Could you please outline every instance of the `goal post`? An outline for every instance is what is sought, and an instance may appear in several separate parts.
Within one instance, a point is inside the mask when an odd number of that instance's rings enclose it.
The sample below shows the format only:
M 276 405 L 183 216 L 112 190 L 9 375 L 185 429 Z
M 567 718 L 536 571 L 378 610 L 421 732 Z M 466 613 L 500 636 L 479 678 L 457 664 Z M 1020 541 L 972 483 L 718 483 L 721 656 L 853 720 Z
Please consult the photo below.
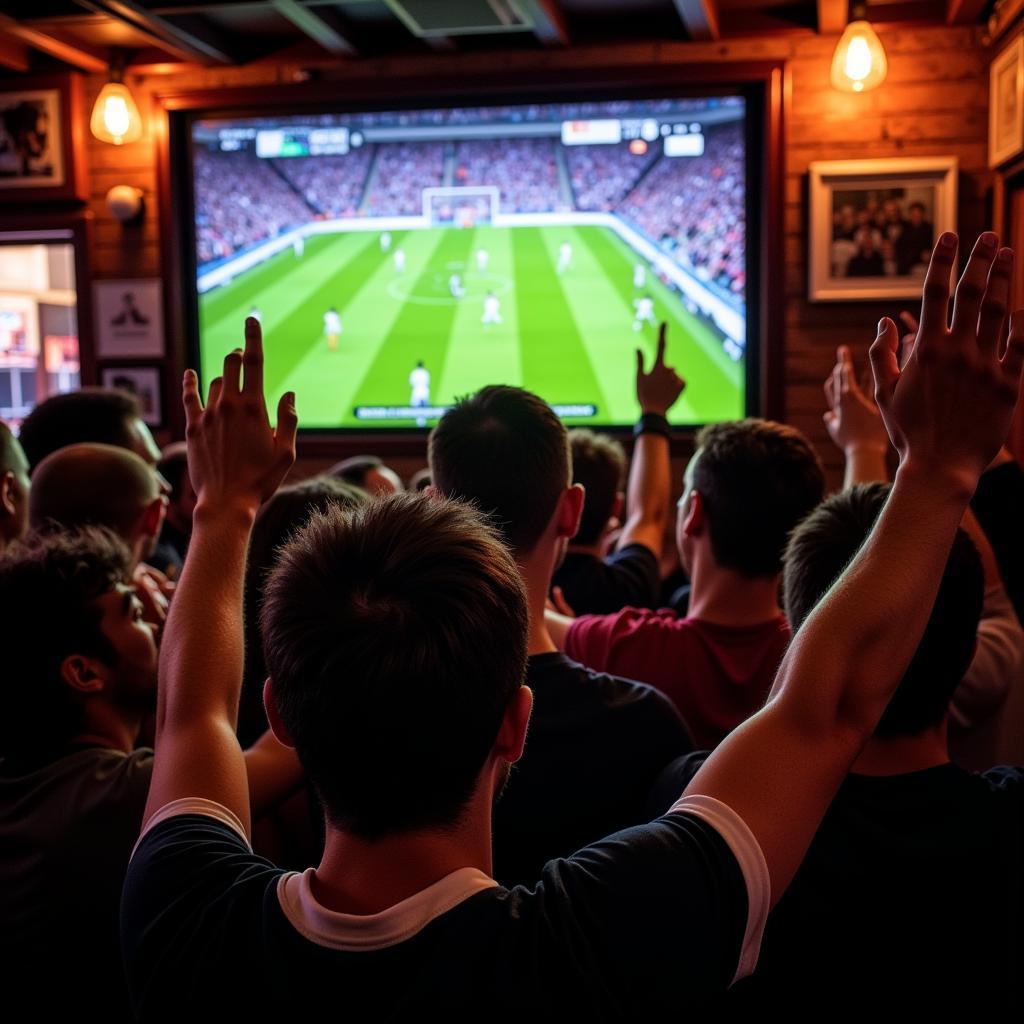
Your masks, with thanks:
M 498 213 L 501 191 L 495 186 L 438 186 L 423 189 L 423 216 L 430 226 L 449 226 L 472 227 L 479 223 L 494 223 Z

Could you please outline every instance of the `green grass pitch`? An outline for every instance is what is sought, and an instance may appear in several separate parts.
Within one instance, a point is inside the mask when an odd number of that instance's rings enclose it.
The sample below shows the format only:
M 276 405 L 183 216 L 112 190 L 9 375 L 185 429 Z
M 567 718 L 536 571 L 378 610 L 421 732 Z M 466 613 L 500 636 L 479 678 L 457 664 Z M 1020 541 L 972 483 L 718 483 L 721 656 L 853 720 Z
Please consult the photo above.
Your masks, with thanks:
M 258 306 L 265 332 L 267 400 L 275 403 L 282 392 L 295 390 L 301 426 L 310 427 L 412 427 L 415 421 L 359 422 L 352 413 L 356 406 L 404 406 L 410 402 L 409 373 L 421 359 L 431 374 L 431 404 L 443 406 L 489 383 L 525 386 L 553 404 L 593 403 L 598 409 L 594 420 L 566 420 L 571 423 L 631 424 L 638 414 L 634 383 L 636 346 L 652 356 L 658 334 L 653 326 L 633 331 L 634 300 L 642 293 L 633 288 L 634 253 L 613 231 L 602 227 L 476 227 L 393 231 L 390 251 L 382 251 L 378 231 L 312 236 L 299 259 L 289 248 L 199 298 L 201 365 L 204 382 L 217 375 L 224 355 L 241 342 L 243 319 Z M 729 359 L 712 331 L 683 308 L 678 297 L 648 273 L 646 290 L 654 299 L 656 319 L 668 321 L 668 361 L 687 379 L 687 389 L 670 416 L 679 425 L 738 418 L 744 411 L 743 367 Z M 328 350 L 322 316 L 332 305 L 340 312 L 343 328 L 336 351 Z M 502 324 L 482 326 L 483 299 L 488 289 L 500 296 Z M 572 244 L 572 265 L 563 275 L 555 273 L 562 242 Z M 449 294 L 448 279 L 454 271 L 461 275 L 467 293 L 458 301 Z M 490 253 L 486 274 L 476 271 L 475 252 L 482 247 Z M 397 274 L 392 255 L 399 245 L 406 253 L 405 273 Z

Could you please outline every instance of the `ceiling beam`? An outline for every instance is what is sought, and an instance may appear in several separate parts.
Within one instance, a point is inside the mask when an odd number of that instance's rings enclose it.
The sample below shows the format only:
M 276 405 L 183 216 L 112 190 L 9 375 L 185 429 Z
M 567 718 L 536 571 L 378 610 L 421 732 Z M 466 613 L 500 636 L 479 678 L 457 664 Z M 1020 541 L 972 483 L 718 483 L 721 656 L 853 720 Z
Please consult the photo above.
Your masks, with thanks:
M 198 16 L 185 16 L 174 20 L 155 14 L 138 0 L 98 0 L 98 2 L 84 4 L 92 9 L 100 9 L 124 23 L 157 38 L 160 42 L 168 44 L 168 50 L 206 64 L 216 63 L 227 64 L 237 63 L 236 58 L 214 30 Z
M 0 68 L 4 68 L 18 72 L 27 72 L 29 68 L 29 61 L 28 48 L 23 41 L 5 32 L 0 31 Z
M 273 0 L 272 8 L 327 51 L 340 56 L 357 56 L 357 49 L 345 32 L 341 22 L 331 10 L 314 11 L 295 0 Z
M 947 0 L 946 9 L 946 22 L 950 25 L 963 25 L 977 23 L 987 4 L 987 0 Z
M 720 36 L 719 17 L 717 0 L 674 0 L 675 7 L 691 40 L 698 41 L 717 40 Z
M 98 54 L 78 44 L 70 43 L 39 28 L 16 20 L 8 15 L 0 14 L 0 29 L 28 46 L 43 52 L 73 66 L 92 73 L 105 73 L 108 69 L 108 63 Z
M 518 0 L 517 6 L 525 17 L 531 21 L 534 34 L 544 46 L 567 46 L 571 41 L 565 16 L 558 4 L 557 0 Z
M 818 33 L 824 34 L 841 33 L 847 27 L 849 12 L 849 5 L 848 0 L 816 0 Z

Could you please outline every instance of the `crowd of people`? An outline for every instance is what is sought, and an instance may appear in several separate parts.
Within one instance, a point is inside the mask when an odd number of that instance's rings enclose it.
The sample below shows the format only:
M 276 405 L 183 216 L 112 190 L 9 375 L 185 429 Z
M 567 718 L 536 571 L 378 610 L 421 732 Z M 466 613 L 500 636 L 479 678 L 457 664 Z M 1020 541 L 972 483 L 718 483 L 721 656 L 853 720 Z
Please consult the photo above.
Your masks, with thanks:
M 909 201 L 891 196 L 878 201 L 870 192 L 857 196 L 858 202 L 838 202 L 834 211 L 831 255 L 833 274 L 837 277 L 850 277 L 923 275 L 934 241 L 934 225 L 924 202 L 918 199 Z
M 555 139 L 508 138 L 501 139 L 462 141 L 455 147 L 453 185 L 458 186 L 493 186 L 499 189 L 501 211 L 510 213 L 557 212 L 572 208 L 568 197 L 562 191 L 557 160 L 557 143 Z
M 658 155 L 657 147 L 645 148 L 645 153 L 638 155 L 631 153 L 628 141 L 613 145 L 567 147 L 566 160 L 576 208 L 585 211 L 611 212 L 617 208 Z
M 430 432 L 426 465 L 407 485 L 377 456 L 350 457 L 319 476 L 291 480 L 303 397 L 288 392 L 267 415 L 260 322 L 253 318 L 204 396 L 191 369 L 183 379 L 186 437 L 160 452 L 129 395 L 93 388 L 45 400 L 14 435 L 0 424 L 0 631 L 8 659 L 0 734 L 0 902 L 7 925 L 0 940 L 11 1003 L 66 1016 L 92 1003 L 109 1020 L 300 1016 L 334 1005 L 389 1021 L 442 1009 L 449 1017 L 638 1019 L 676 1013 L 681 1000 L 701 1015 L 889 1007 L 922 1015 L 968 1005 L 982 1019 L 1017 1019 L 1023 1006 L 1024 708 L 1024 472 L 1004 446 L 1024 369 L 1024 310 L 1008 314 L 1014 255 L 986 232 L 971 251 L 948 313 L 957 237 L 943 234 L 931 255 L 920 318 L 882 319 L 869 352 L 875 387 L 866 389 L 845 346 L 825 384 L 825 425 L 847 464 L 843 488 L 829 495 L 819 454 L 796 428 L 760 418 L 708 425 L 697 435 L 673 520 L 669 414 L 687 383 L 667 361 L 664 325 L 652 360 L 636 352 L 637 421 L 631 458 L 613 437 L 567 429 L 540 397 L 499 383 L 459 400 Z
M 341 156 L 296 157 L 274 161 L 275 168 L 292 184 L 315 214 L 330 218 L 349 218 L 357 216 L 360 203 L 375 151 L 374 145 L 367 145 Z
M 364 207 L 367 216 L 417 215 L 423 212 L 423 188 L 442 186 L 444 176 L 445 148 L 443 144 L 435 142 L 422 142 L 379 146 L 377 159 L 372 170 L 372 177 L 367 186 Z

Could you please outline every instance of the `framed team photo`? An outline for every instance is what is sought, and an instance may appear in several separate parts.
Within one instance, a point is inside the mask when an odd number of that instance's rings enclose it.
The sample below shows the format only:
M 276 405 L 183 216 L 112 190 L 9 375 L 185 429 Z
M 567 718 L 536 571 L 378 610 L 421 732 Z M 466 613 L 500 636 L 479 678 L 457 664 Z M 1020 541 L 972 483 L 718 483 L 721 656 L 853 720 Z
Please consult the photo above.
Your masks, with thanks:
M 996 167 L 1018 154 L 1024 147 L 1024 36 L 1020 36 L 992 62 L 990 69 L 989 148 L 989 167 Z
M 956 229 L 957 178 L 958 168 L 956 157 L 939 158 L 817 162 L 810 165 L 809 300 L 814 301 L 840 301 L 919 297 L 932 247 L 940 233 Z

